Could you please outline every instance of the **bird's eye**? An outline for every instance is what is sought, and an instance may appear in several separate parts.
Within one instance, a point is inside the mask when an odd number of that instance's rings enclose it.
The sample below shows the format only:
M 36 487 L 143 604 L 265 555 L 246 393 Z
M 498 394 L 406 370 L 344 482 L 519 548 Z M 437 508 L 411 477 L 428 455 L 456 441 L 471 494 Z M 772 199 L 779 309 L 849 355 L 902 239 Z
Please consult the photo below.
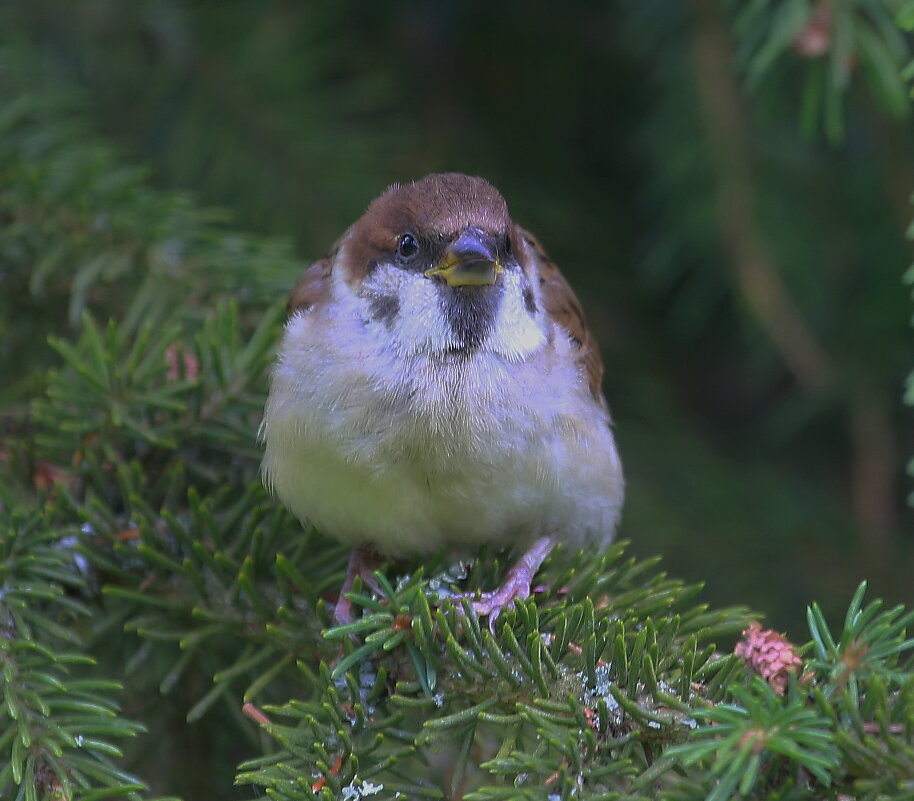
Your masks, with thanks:
M 398 244 L 398 254 L 404 259 L 410 259 L 418 253 L 419 249 L 419 245 L 418 241 L 414 235 L 410 233 L 404 233 L 399 237 Z
M 505 255 L 511 255 L 512 251 L 512 247 L 510 235 L 505 237 L 504 250 Z

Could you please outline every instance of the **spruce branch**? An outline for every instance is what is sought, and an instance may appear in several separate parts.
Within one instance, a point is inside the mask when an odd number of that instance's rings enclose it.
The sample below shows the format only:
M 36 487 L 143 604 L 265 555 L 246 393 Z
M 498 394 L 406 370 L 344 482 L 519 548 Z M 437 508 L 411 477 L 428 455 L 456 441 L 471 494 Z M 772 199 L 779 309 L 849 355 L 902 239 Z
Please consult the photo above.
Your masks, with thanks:
M 737 664 L 733 657 L 715 658 L 707 640 L 711 632 L 736 631 L 746 614 L 735 609 L 711 614 L 688 605 L 695 589 L 658 575 L 644 579 L 641 564 L 624 558 L 624 545 L 617 545 L 598 560 L 579 558 L 562 572 L 562 593 L 546 592 L 507 611 L 496 636 L 481 626 L 466 597 L 456 606 L 443 588 L 431 595 L 428 581 L 419 573 L 393 588 L 380 571 L 375 574 L 384 594 L 377 598 L 354 592 L 348 597 L 365 612 L 353 623 L 324 630 L 324 639 L 341 643 L 341 655 L 308 675 L 312 701 L 265 707 L 265 728 L 284 750 L 278 762 L 253 761 L 244 765 L 238 780 L 264 786 L 281 798 L 337 797 L 368 780 L 390 792 L 428 795 L 432 788 L 414 778 L 431 774 L 435 753 L 448 753 L 451 766 L 439 782 L 471 799 L 539 798 L 545 786 L 557 797 L 600 798 L 629 788 L 667 743 L 682 741 L 690 730 L 691 709 L 700 696 L 721 700 L 727 685 L 713 681 Z M 575 586 L 601 586 L 598 605 L 574 591 Z M 289 783 L 289 771 L 316 777 L 310 789 Z M 488 568 L 474 569 L 466 582 L 472 586 Z M 299 725 L 277 724 L 283 718 Z
M 114 466 L 137 460 L 149 470 L 155 483 L 179 463 L 198 470 L 194 477 L 203 485 L 223 485 L 230 475 L 238 479 L 250 474 L 259 457 L 255 434 L 262 410 L 262 391 L 279 327 L 280 305 L 275 303 L 256 324 L 244 321 L 236 303 L 219 304 L 197 327 L 173 318 L 170 323 L 144 324 L 137 332 L 111 322 L 103 330 L 88 313 L 83 315 L 83 330 L 76 343 L 52 337 L 51 342 L 66 364 L 49 374 L 47 396 L 32 406 L 39 458 L 68 467 L 63 470 L 83 483 L 110 484 L 103 474 Z M 173 354 L 179 350 L 184 356 L 183 373 L 175 367 Z M 213 467 L 202 467 L 207 460 L 196 458 L 209 453 Z
M 730 689 L 735 702 L 695 711 L 696 719 L 714 724 L 698 727 L 689 743 L 669 749 L 667 758 L 680 758 L 687 767 L 711 756 L 711 774 L 719 780 L 706 801 L 726 801 L 736 793 L 747 798 L 759 783 L 784 782 L 783 767 L 788 763 L 793 771 L 792 781 L 797 781 L 797 770 L 806 770 L 826 787 L 832 783 L 832 774 L 839 764 L 839 751 L 829 731 L 828 720 L 806 705 L 802 693 L 792 692 L 787 702 L 766 682 L 757 678 L 748 688 L 736 685 Z
M 380 595 L 356 585 L 349 598 L 363 614 L 349 626 L 331 628 L 324 598 L 339 586 L 344 551 L 291 519 L 267 498 L 256 474 L 255 428 L 281 309 L 268 306 L 301 267 L 281 245 L 238 235 L 184 197 L 150 191 L 141 172 L 124 167 L 86 132 L 62 119 L 63 96 L 38 91 L 0 111 L 0 169 L 14 180 L 0 190 L 0 248 L 12 266 L 8 275 L 48 302 L 64 299 L 79 337 L 62 328 L 53 342 L 60 365 L 33 417 L 41 435 L 35 458 L 49 467 L 51 499 L 0 489 L 2 509 L 26 505 L 31 523 L 11 526 L 3 551 L 3 684 L 10 712 L 0 743 L 11 755 L 4 781 L 84 798 L 135 791 L 114 765 L 117 737 L 135 734 L 113 703 L 114 685 L 88 675 L 87 653 L 102 650 L 106 633 L 127 631 L 122 644 L 136 650 L 124 669 L 153 674 L 162 694 L 202 676 L 183 711 L 192 722 L 209 719 L 219 706 L 260 725 L 271 741 L 253 744 L 237 780 L 272 798 L 462 797 L 467 799 L 534 798 L 716 799 L 736 793 L 763 798 L 907 798 L 911 792 L 914 691 L 907 633 L 911 615 L 854 597 L 842 632 L 833 635 L 817 606 L 810 610 L 809 681 L 794 681 L 782 698 L 716 645 L 746 625 L 745 610 L 711 610 L 694 599 L 700 588 L 669 579 L 652 560 L 635 561 L 616 545 L 600 558 L 585 554 L 546 564 L 547 587 L 503 616 L 494 636 L 454 594 L 494 584 L 501 557 L 488 553 L 460 580 L 434 562 L 396 582 L 389 565 L 376 575 Z M 90 580 L 105 585 L 101 598 L 85 598 Z
M 117 682 L 101 679 L 87 671 L 96 663 L 85 651 L 74 624 L 91 613 L 78 596 L 85 591 L 84 561 L 75 549 L 76 534 L 55 527 L 43 516 L 4 515 L 0 521 L 0 693 L 4 712 L 0 727 L 0 792 L 9 798 L 85 800 L 115 796 L 138 800 L 145 785 L 115 765 L 122 752 L 115 742 L 142 733 L 143 727 L 121 716 L 115 696 L 121 689 Z
M 803 84 L 803 103 L 800 114 L 802 126 L 810 134 L 821 125 L 830 141 L 841 142 L 845 133 L 844 102 L 856 75 L 863 79 L 884 111 L 899 118 L 910 114 L 909 84 L 911 76 L 909 44 L 899 27 L 910 31 L 914 17 L 910 3 L 885 0 L 858 0 L 848 3 L 825 0 L 764 0 L 750 4 L 741 4 L 735 13 L 735 28 L 739 43 L 737 60 L 741 63 L 749 89 L 756 89 L 776 71 L 792 68 Z
M 736 646 L 751 665 L 772 643 L 791 652 L 785 677 L 787 693 L 779 691 L 782 684 L 758 677 L 746 686 L 736 682 L 728 688 L 729 702 L 695 710 L 694 717 L 701 723 L 687 742 L 667 750 L 665 758 L 705 767 L 717 781 L 707 788 L 706 801 L 753 797 L 763 788 L 792 788 L 818 798 L 829 788 L 855 798 L 904 798 L 914 774 L 914 709 L 910 700 L 914 685 L 910 662 L 901 665 L 901 655 L 914 650 L 914 639 L 905 639 L 905 630 L 914 620 L 914 612 L 905 613 L 901 606 L 881 612 L 881 600 L 862 605 L 867 584 L 863 581 L 851 599 L 839 638 L 834 637 L 817 604 L 809 606 L 808 619 L 812 642 L 795 650 L 782 638 L 755 625 L 747 629 L 746 647 Z M 792 658 L 797 652 L 813 654 L 798 673 L 800 660 Z
M 240 295 L 261 300 L 281 295 L 290 275 L 303 270 L 305 265 L 292 256 L 289 243 L 225 230 L 226 213 L 197 207 L 186 195 L 151 190 L 145 170 L 123 164 L 109 147 L 99 144 L 86 125 L 84 111 L 71 86 L 59 86 L 47 73 L 31 74 L 22 61 L 28 57 L 7 46 L 0 49 L 0 58 L 7 68 L 0 73 L 0 89 L 10 100 L 0 118 L 0 168 L 5 179 L 0 194 L 0 213 L 7 222 L 0 230 L 0 252 L 12 255 L 4 282 L 20 284 L 29 295 L 50 300 L 65 299 L 69 324 L 76 325 L 89 305 L 99 315 L 119 313 L 130 330 L 148 319 L 157 320 L 180 303 L 186 311 L 204 308 L 215 299 Z M 126 315 L 119 307 L 127 288 L 134 298 Z M 206 281 L 199 280 L 205 267 Z

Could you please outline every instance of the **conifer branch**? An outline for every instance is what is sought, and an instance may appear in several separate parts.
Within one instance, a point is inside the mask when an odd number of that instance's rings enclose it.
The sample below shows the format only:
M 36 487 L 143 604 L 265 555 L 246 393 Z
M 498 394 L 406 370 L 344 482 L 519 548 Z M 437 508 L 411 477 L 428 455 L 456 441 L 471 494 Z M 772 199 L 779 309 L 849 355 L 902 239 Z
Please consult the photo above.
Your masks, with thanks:
M 121 690 L 119 683 L 99 678 L 90 671 L 96 663 L 82 647 L 75 623 L 92 613 L 78 596 L 86 591 L 84 573 L 88 563 L 76 549 L 77 536 L 55 528 L 50 521 L 37 514 L 30 519 L 14 516 L 0 520 L 0 692 L 4 713 L 0 728 L 0 791 L 5 797 L 85 800 L 116 795 L 136 801 L 141 798 L 143 783 L 119 769 L 113 759 L 122 755 L 115 741 L 141 733 L 143 727 L 122 717 L 114 695 Z
M 257 475 L 256 427 L 281 311 L 273 301 L 301 267 L 284 245 L 239 235 L 185 197 L 151 190 L 143 177 L 65 119 L 63 95 L 19 91 L 0 116 L 0 167 L 13 181 L 0 192 L 0 247 L 11 254 L 9 273 L 37 297 L 64 301 L 78 337 L 63 324 L 52 341 L 56 366 L 20 440 L 7 448 L 3 470 L 17 486 L 0 490 L 0 513 L 15 510 L 0 532 L 0 679 L 5 707 L 0 733 L 0 789 L 30 797 L 100 798 L 113 793 L 139 799 L 143 786 L 118 767 L 119 742 L 140 732 L 112 700 L 117 688 L 91 660 L 106 647 L 90 630 L 123 633 L 122 650 L 136 648 L 130 664 L 172 699 L 179 695 L 189 725 L 202 726 L 225 710 L 234 711 L 237 740 L 259 725 L 269 741 L 251 737 L 236 781 L 275 799 L 406 797 L 475 799 L 614 798 L 689 801 L 734 797 L 903 799 L 910 796 L 914 764 L 914 687 L 910 612 L 864 603 L 862 585 L 837 634 L 815 604 L 809 609 L 810 641 L 770 671 L 787 682 L 782 696 L 719 645 L 750 622 L 746 609 L 710 610 L 695 600 L 700 588 L 668 578 L 653 561 L 629 559 L 620 543 L 599 556 L 558 554 L 544 566 L 545 589 L 501 617 L 494 636 L 456 595 L 494 584 L 503 566 L 488 553 L 460 576 L 442 558 L 397 579 L 390 564 L 376 574 L 381 594 L 356 586 L 349 597 L 360 616 L 347 626 L 333 626 L 327 603 L 340 583 L 345 551 L 295 522 L 267 497 Z M 40 493 L 33 469 L 15 478 L 9 465 L 46 466 Z

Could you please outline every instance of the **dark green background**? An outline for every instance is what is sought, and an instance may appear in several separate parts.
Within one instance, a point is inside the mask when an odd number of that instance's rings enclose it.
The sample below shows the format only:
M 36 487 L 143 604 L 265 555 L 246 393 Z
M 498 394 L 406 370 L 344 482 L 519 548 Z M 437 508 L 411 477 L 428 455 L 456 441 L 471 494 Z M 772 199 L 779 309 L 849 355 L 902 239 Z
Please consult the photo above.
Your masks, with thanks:
M 909 292 L 901 282 L 911 254 L 903 233 L 912 215 L 907 199 L 914 186 L 914 143 L 910 120 L 890 117 L 852 69 L 843 142 L 800 133 L 803 79 L 816 64 L 786 51 L 751 93 L 742 84 L 738 36 L 726 12 L 711 2 L 519 3 L 467 2 L 120 2 L 97 0 L 66 4 L 33 0 L 4 8 L 5 28 L 89 102 L 97 133 L 120 150 L 126 162 L 148 165 L 155 185 L 191 190 L 203 203 L 229 209 L 236 227 L 291 238 L 302 257 L 317 257 L 387 184 L 449 169 L 484 175 L 503 191 L 517 220 L 537 234 L 581 295 L 606 363 L 605 390 L 614 414 L 630 489 L 621 530 L 638 554 L 662 554 L 671 574 L 707 582 L 706 598 L 715 603 L 746 603 L 765 611 L 776 628 L 798 628 L 805 604 L 816 597 L 830 612 L 842 609 L 860 578 L 870 578 L 872 595 L 914 602 L 911 524 L 904 467 L 914 447 L 901 395 L 911 360 Z M 733 256 L 754 249 L 764 254 L 828 358 L 828 377 L 811 388 L 791 368 L 756 315 Z M 728 225 L 727 185 L 749 200 L 748 225 Z M 714 85 L 739 89 L 735 95 L 701 93 Z M 721 57 L 727 69 L 707 71 Z

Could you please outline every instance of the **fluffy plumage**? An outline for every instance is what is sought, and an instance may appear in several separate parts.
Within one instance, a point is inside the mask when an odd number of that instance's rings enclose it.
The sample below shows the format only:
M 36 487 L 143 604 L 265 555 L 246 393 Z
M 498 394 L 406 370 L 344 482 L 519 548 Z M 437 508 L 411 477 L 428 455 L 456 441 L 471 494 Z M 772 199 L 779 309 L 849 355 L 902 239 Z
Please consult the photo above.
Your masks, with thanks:
M 484 179 L 446 173 L 388 189 L 338 241 L 329 255 L 309 267 L 293 290 L 263 423 L 265 481 L 293 513 L 343 542 L 392 555 L 430 552 L 446 546 L 470 549 L 483 542 L 526 546 L 545 538 L 603 547 L 612 537 L 622 503 L 622 473 L 600 384 L 603 366 L 575 295 L 534 238 L 511 221 L 503 197 Z

